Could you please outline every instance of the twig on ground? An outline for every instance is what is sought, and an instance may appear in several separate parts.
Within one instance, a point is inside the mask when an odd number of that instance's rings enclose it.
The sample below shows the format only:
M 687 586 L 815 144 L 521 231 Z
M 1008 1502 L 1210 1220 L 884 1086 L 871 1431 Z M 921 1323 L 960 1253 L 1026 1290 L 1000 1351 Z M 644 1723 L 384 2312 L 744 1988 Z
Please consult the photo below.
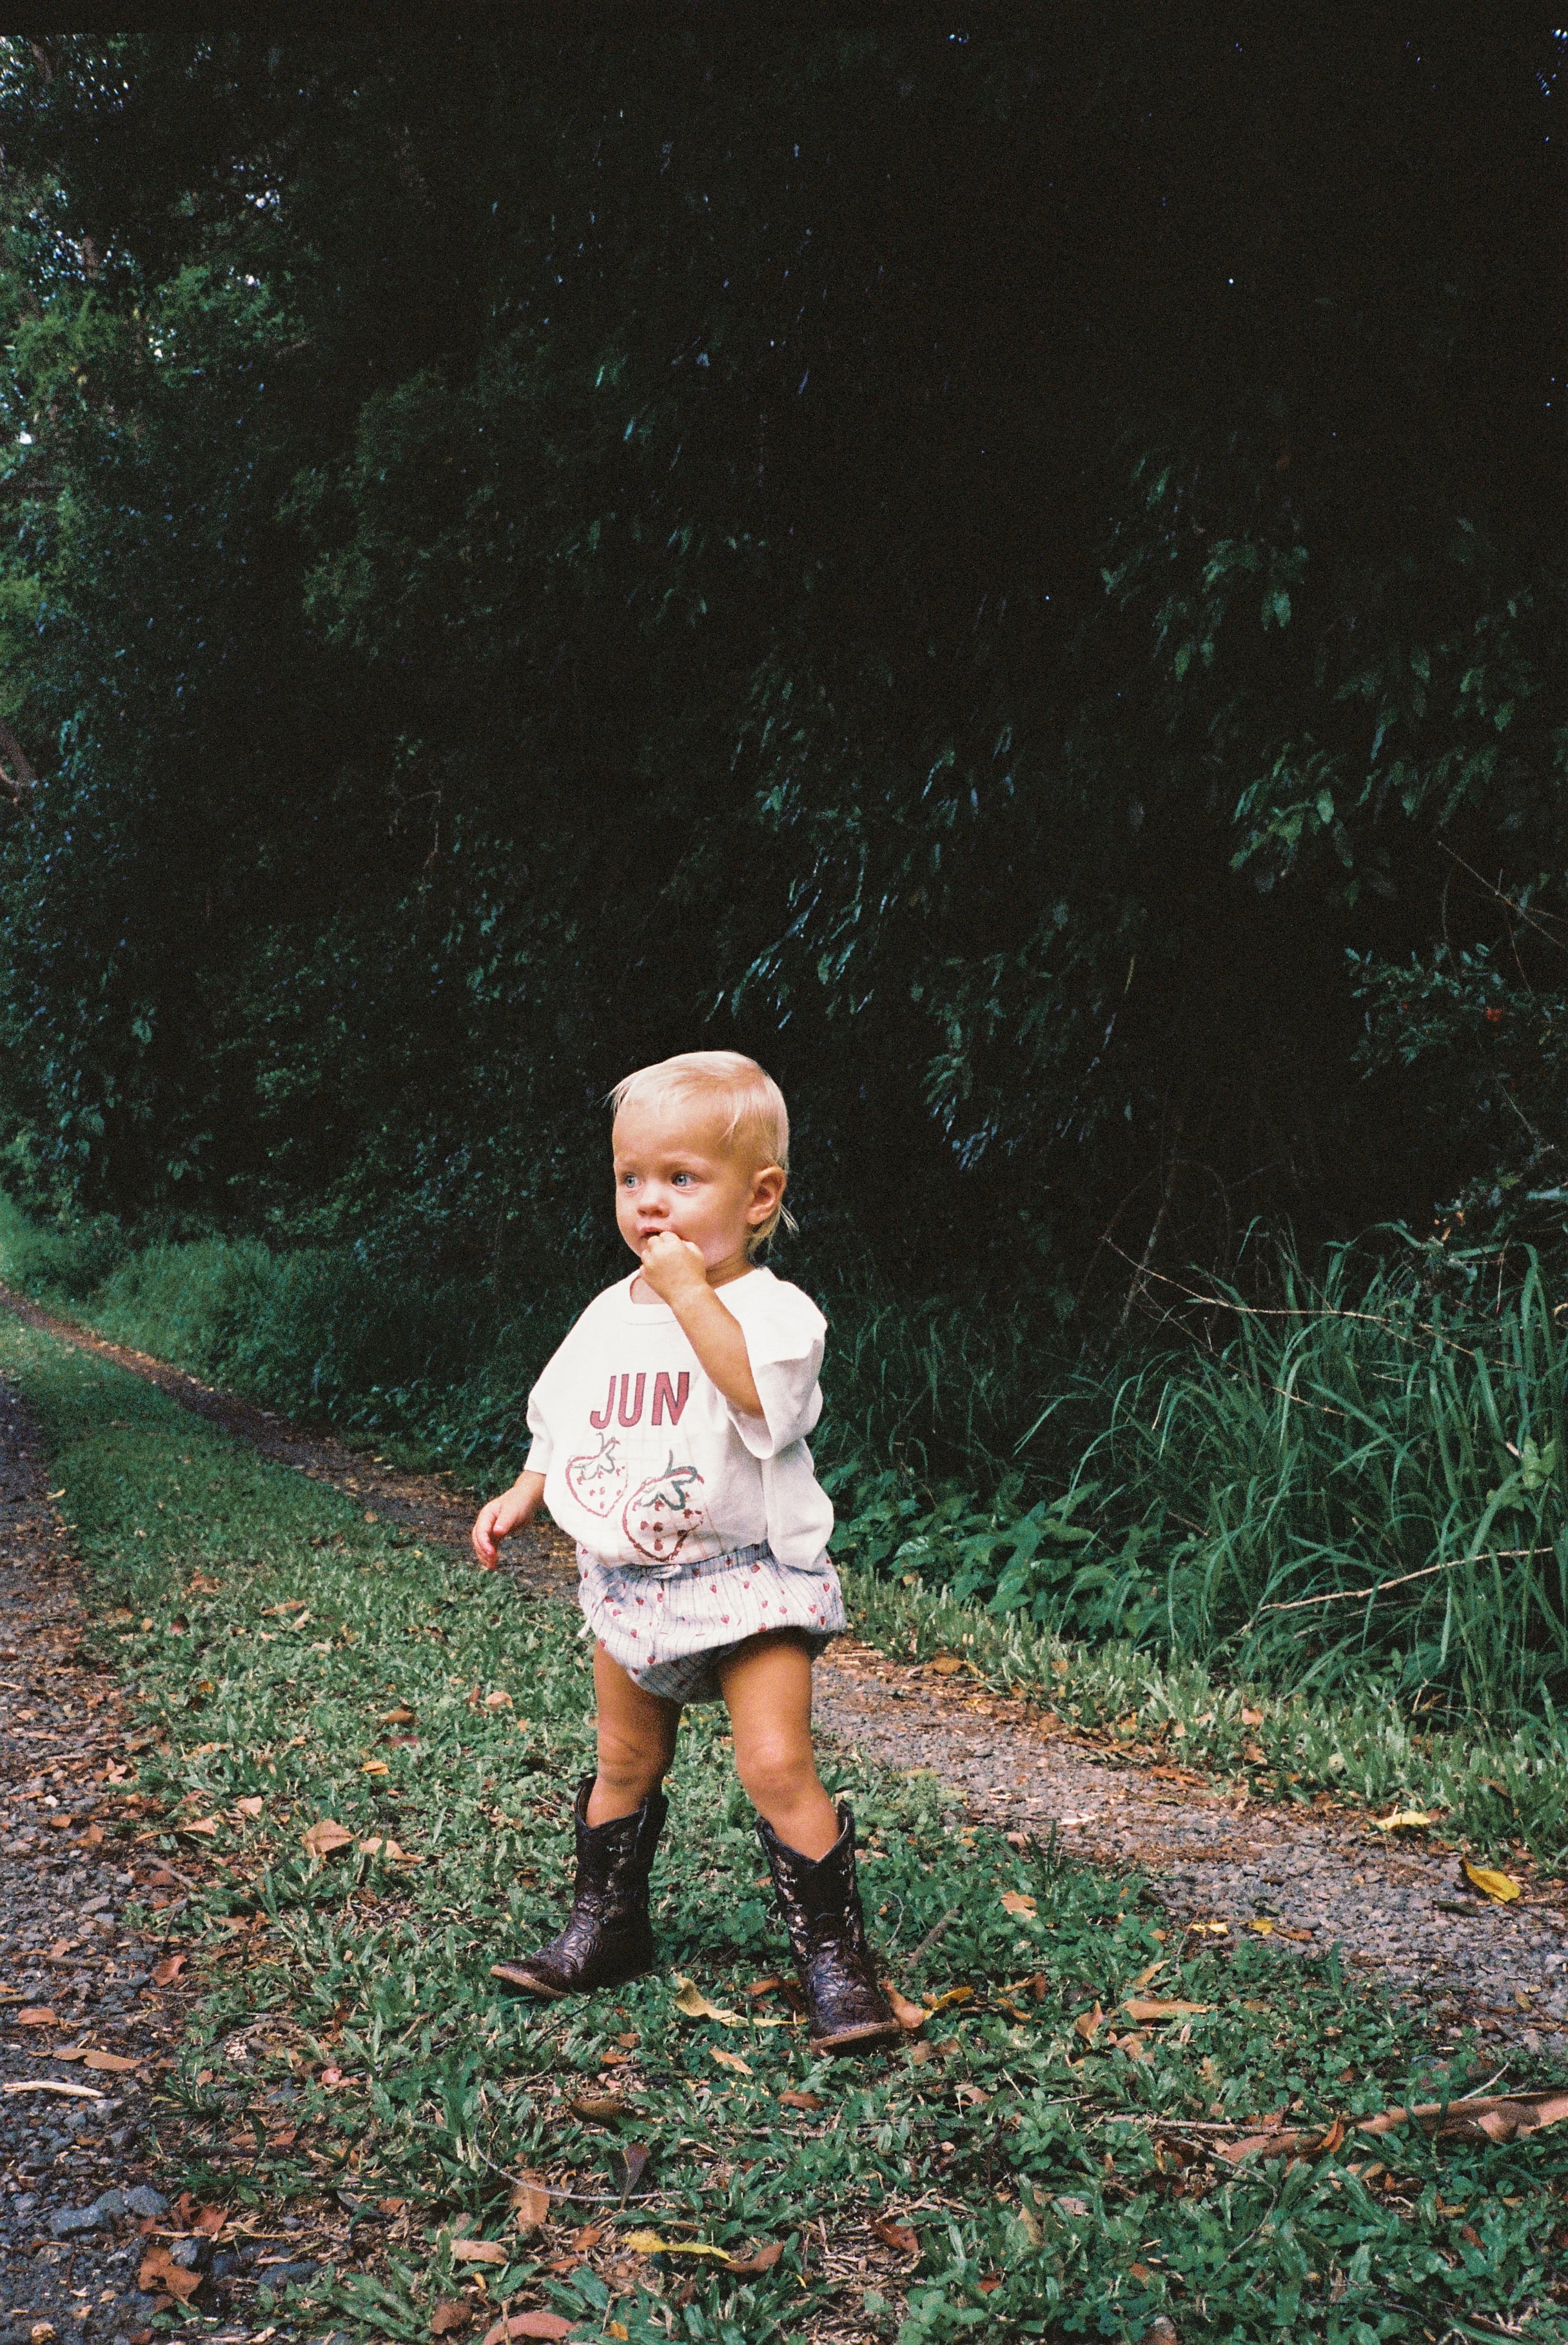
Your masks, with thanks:
M 1268 1603 L 1260 1607 L 1256 1619 L 1266 1613 L 1308 1609 L 1344 1600 L 1370 1600 L 1387 1589 L 1481 1561 L 1533 1558 L 1555 1552 L 1553 1546 L 1538 1546 L 1526 1548 L 1481 1551 L 1475 1555 L 1449 1559 L 1378 1582 L 1370 1588 L 1334 1591 L 1313 1598 Z
M 908 1966 L 912 1969 L 936 1943 L 954 1919 L 957 1917 L 960 1908 L 954 1905 L 932 1927 L 906 1958 Z

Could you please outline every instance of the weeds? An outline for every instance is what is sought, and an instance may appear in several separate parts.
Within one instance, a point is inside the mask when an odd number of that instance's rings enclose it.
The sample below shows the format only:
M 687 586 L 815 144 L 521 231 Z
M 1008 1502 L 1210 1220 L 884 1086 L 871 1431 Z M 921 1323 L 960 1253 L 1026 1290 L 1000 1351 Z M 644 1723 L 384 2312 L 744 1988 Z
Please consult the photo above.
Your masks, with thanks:
M 566 1884 L 570 1790 L 590 1752 L 587 1670 L 571 1617 L 408 1544 L 334 1492 L 258 1459 L 111 1366 L 15 1326 L 0 1328 L 0 1355 L 47 1428 L 105 1652 L 133 1680 L 152 1740 L 110 1846 L 137 1832 L 186 1871 L 197 1848 L 211 1863 L 174 1923 L 206 1990 L 190 2045 L 165 2086 L 165 2138 L 199 2197 L 317 2218 L 347 2207 L 353 2243 L 336 2276 L 284 2297 L 276 2315 L 407 2340 L 427 2337 L 437 2304 L 485 2325 L 500 2307 L 555 2309 L 581 2333 L 742 2343 L 834 2330 L 930 2345 L 969 2335 L 1135 2338 L 1168 2309 L 1188 2337 L 1419 2340 L 1507 2309 L 1543 2340 L 1568 2334 L 1557 2300 L 1556 2198 L 1568 2180 L 1568 2132 L 1502 2146 L 1380 2140 L 1377 2162 L 1346 2146 L 1312 2160 L 1251 2158 L 1232 2171 L 1204 2153 L 1204 2126 L 1289 2106 L 1322 2122 L 1480 2081 L 1463 2053 L 1442 2066 L 1411 2022 L 1325 1964 L 1167 1936 L 1133 1880 L 1113 1881 L 943 1819 L 932 1782 L 843 1766 L 865 1837 L 867 1900 L 902 1987 L 933 2008 L 922 2044 L 869 2063 L 813 2059 L 774 1986 L 784 1947 L 718 1717 L 700 1710 L 685 1727 L 656 1900 L 662 1969 L 618 1994 L 539 2009 L 497 2000 L 487 1964 L 551 1927 Z M 553 2195 L 543 2228 L 519 2229 L 508 2178 L 527 2172 Z M 1121 2013 L 1133 1990 L 1192 2004 L 1179 2025 Z M 646 2241 L 669 2242 L 776 2262 L 744 2274 Z M 349 1835 L 340 1853 L 313 1857 L 303 1835 L 327 1818 Z M 673 1988 L 691 1975 L 721 2016 L 688 2017 Z

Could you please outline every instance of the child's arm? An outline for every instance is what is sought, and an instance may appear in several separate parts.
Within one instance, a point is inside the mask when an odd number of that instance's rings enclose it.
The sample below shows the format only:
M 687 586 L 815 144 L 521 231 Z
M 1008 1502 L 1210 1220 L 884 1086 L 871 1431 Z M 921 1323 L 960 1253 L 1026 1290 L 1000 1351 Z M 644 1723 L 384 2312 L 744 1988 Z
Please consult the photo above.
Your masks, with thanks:
M 666 1231 L 651 1237 L 642 1255 L 642 1274 L 652 1288 L 671 1307 L 704 1372 L 726 1400 L 746 1416 L 762 1418 L 764 1412 L 753 1375 L 744 1330 L 709 1284 L 701 1249 Z
M 481 1564 L 489 1571 L 496 1568 L 499 1559 L 498 1542 L 525 1524 L 536 1508 L 544 1490 L 545 1477 L 537 1472 L 524 1471 L 508 1492 L 486 1503 L 477 1517 L 470 1535 L 472 1547 Z

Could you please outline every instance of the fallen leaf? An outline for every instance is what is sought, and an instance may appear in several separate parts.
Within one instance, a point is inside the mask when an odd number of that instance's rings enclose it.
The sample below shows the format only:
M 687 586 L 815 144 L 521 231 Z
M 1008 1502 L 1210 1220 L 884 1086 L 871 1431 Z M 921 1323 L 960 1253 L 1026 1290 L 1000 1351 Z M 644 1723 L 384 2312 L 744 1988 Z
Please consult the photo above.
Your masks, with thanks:
M 238 1800 L 235 1803 L 238 1812 L 251 1819 L 258 1818 L 262 1813 L 265 1802 L 261 1795 L 250 1795 Z
M 1005 1909 L 1015 1915 L 1033 1917 L 1037 1911 L 1037 1901 L 1034 1896 L 1015 1891 L 1009 1890 L 1002 1893 L 1000 1901 Z
M 673 1999 L 677 2009 L 689 2017 L 712 2019 L 728 2026 L 740 2026 L 747 2024 L 743 2015 L 718 2007 L 704 1996 L 691 1978 L 678 1975 L 675 1982 L 677 1992 Z
M 749 2256 L 732 2256 L 729 2260 L 729 2267 L 732 2272 L 770 2272 L 784 2253 L 784 2240 L 770 2238 L 765 2246 L 754 2249 Z
M 494 2266 L 504 2266 L 509 2260 L 510 2251 L 502 2242 L 480 2239 L 458 2238 L 450 2242 L 450 2254 L 454 2260 Z
M 1489 1899 L 1497 1903 L 1509 1903 L 1521 1895 L 1521 1883 L 1512 1876 L 1501 1872 L 1478 1866 L 1466 1859 L 1462 1861 L 1463 1875 Z
M 216 1835 L 219 1830 L 219 1820 L 214 1817 L 205 1817 L 193 1820 L 177 1827 L 177 1832 L 184 1836 L 197 1835 L 210 1837 Z
M 1424 1812 L 1412 1810 L 1396 1810 L 1388 1816 L 1371 1820 L 1376 1829 L 1391 1834 L 1397 1832 L 1425 1830 L 1431 1826 L 1436 1820 L 1432 1815 Z
M 911 2034 L 918 2033 L 924 2026 L 928 2015 L 924 2006 L 908 1999 L 888 1982 L 884 1982 L 884 1991 L 890 2008 L 900 2027 Z
M 873 2218 L 869 2227 L 879 2240 L 900 2254 L 918 2256 L 920 2249 L 918 2236 L 912 2228 L 884 2218 Z
M 161 1963 L 153 1964 L 153 1986 L 172 1986 L 190 1958 L 189 1954 L 166 1954 Z
M 821 2109 L 827 2104 L 822 2097 L 807 2091 L 789 2089 L 777 2096 L 781 2105 L 811 2111 Z
M 61 2096 L 81 2097 L 97 2101 L 106 2098 L 101 2091 L 70 2082 L 39 2078 L 10 2082 L 0 2086 L 0 2092 L 8 2096 L 35 2091 L 39 2091 Z
M 1088 2203 L 1079 2197 L 1069 2195 L 1056 2197 L 1053 2203 L 1059 2211 L 1071 2217 L 1082 2218 L 1089 2216 L 1093 2211 Z
M 560 2340 L 569 2336 L 574 2324 L 559 2315 L 546 2310 L 532 2310 L 509 2316 L 494 2324 L 481 2341 L 481 2345 L 507 2345 L 507 2341 L 521 2338 Z
M 465 2329 L 472 2322 L 473 2308 L 466 2299 L 445 2299 L 437 2304 L 432 2312 L 430 2326 L 431 2336 L 441 2337 Z
M 88 2069 L 100 2072 L 121 2073 L 134 2072 L 140 2065 L 137 2060 L 111 2053 L 94 2049 L 84 2054 L 83 2064 Z
M 183 2302 L 187 2301 L 201 2285 L 202 2274 L 175 2265 L 167 2247 L 157 2247 L 149 2249 L 143 2259 L 137 2274 L 137 2286 L 145 2293 L 151 2294 L 161 2290 Z
M 748 2076 L 754 2073 L 746 2061 L 739 2055 L 721 2046 L 710 2046 L 708 2049 L 712 2057 L 718 2063 L 736 2073 Z
M 90 1845 L 97 1846 L 103 1843 L 105 1836 L 102 1827 L 96 1822 L 89 1824 L 83 1837 L 85 1842 Z
M 934 1998 L 928 1999 L 927 2009 L 933 2014 L 973 1999 L 976 1992 L 974 1986 L 966 1985 L 955 1987 Z
M 321 1860 L 348 1845 L 354 1837 L 341 1823 L 329 1817 L 319 1820 L 309 1827 L 302 1836 L 304 1846 L 312 1858 Z
M 1098 2002 L 1092 2010 L 1078 2014 L 1073 2023 L 1075 2031 L 1085 2043 L 1091 2042 L 1104 2021 L 1104 2012 Z
M 1192 1934 L 1221 1937 L 1229 1935 L 1229 1925 L 1226 1922 L 1216 1920 L 1194 1922 L 1189 1926 Z
M 1269 1917 L 1259 1917 L 1249 1920 L 1247 1926 L 1256 1934 L 1265 1937 L 1272 1934 L 1275 1925 L 1273 1919 Z
M 484 1698 L 484 1707 L 490 1710 L 496 1710 L 513 1707 L 511 1695 L 503 1690 L 493 1690 Z
M 1135 2022 L 1158 2021 L 1179 2016 L 1199 2015 L 1213 2011 L 1214 2005 L 1177 1999 L 1151 1998 L 1134 1996 L 1127 1999 L 1120 2008 Z
M 390 1771 L 388 1762 L 379 1759 L 373 1759 L 363 1763 L 360 1771 L 370 1777 L 388 1777 Z
M 1257 1709 L 1244 1707 L 1240 1713 L 1240 1721 L 1244 1726 L 1254 1727 L 1261 1725 L 1264 1721 L 1264 1713 Z
M 417 1715 L 414 1710 L 405 1705 L 400 1705 L 380 1715 L 380 1723 L 400 1725 L 413 1723 Z
M 57 2024 L 56 2012 L 49 2006 L 29 2006 L 15 2014 L 15 2024 L 23 2026 L 50 2026 Z
M 759 1998 L 780 1989 L 784 1985 L 781 1974 L 771 1974 L 752 1983 L 745 1991 L 749 1996 Z
M 572 2098 L 568 2105 L 577 2116 L 590 2123 L 610 2123 L 628 2113 L 626 2102 L 617 2097 L 584 2096 Z
M 614 2153 L 615 2186 L 623 2198 L 629 2190 L 635 2190 L 648 2168 L 648 2160 L 654 2155 L 644 2141 L 629 2141 L 624 2148 Z
M 663 2253 L 712 2259 L 727 2265 L 731 2260 L 728 2250 L 708 2243 L 667 2241 L 656 2231 L 645 2229 L 627 2234 L 624 2244 L 637 2254 L 647 2256 Z
M 1261 1766 L 1267 1763 L 1266 1754 L 1255 1741 L 1248 1741 L 1242 1745 L 1242 1757 L 1247 1763 L 1255 1766 Z
M 511 2188 L 509 2202 L 513 2209 L 516 2226 L 520 2232 L 533 2228 L 547 2222 L 550 2218 L 551 2203 L 548 2191 L 534 2177 L 526 2175 Z

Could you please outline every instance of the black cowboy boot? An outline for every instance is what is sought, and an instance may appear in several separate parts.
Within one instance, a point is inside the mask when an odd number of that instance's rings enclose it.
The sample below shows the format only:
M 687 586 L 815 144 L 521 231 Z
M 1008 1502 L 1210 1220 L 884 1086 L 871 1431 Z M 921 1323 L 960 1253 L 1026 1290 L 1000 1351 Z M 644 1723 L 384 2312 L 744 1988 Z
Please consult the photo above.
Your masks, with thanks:
M 491 1973 L 511 1991 L 550 1998 L 615 1985 L 651 1968 L 654 1958 L 654 1944 L 648 1914 L 649 1873 L 667 1812 L 667 1801 L 658 1789 L 650 1792 L 635 1812 L 594 1827 L 585 1821 L 593 1776 L 581 1782 L 575 1803 L 577 1863 L 572 1910 L 563 1931 L 549 1946 L 522 1962 L 493 1964 Z
M 761 1817 L 756 1822 L 807 2002 L 813 2051 L 868 2047 L 898 2040 L 902 2033 L 879 1989 L 866 1937 L 855 1873 L 854 1818 L 847 1805 L 838 1806 L 839 1839 L 822 1860 L 811 1861 L 783 1842 Z

